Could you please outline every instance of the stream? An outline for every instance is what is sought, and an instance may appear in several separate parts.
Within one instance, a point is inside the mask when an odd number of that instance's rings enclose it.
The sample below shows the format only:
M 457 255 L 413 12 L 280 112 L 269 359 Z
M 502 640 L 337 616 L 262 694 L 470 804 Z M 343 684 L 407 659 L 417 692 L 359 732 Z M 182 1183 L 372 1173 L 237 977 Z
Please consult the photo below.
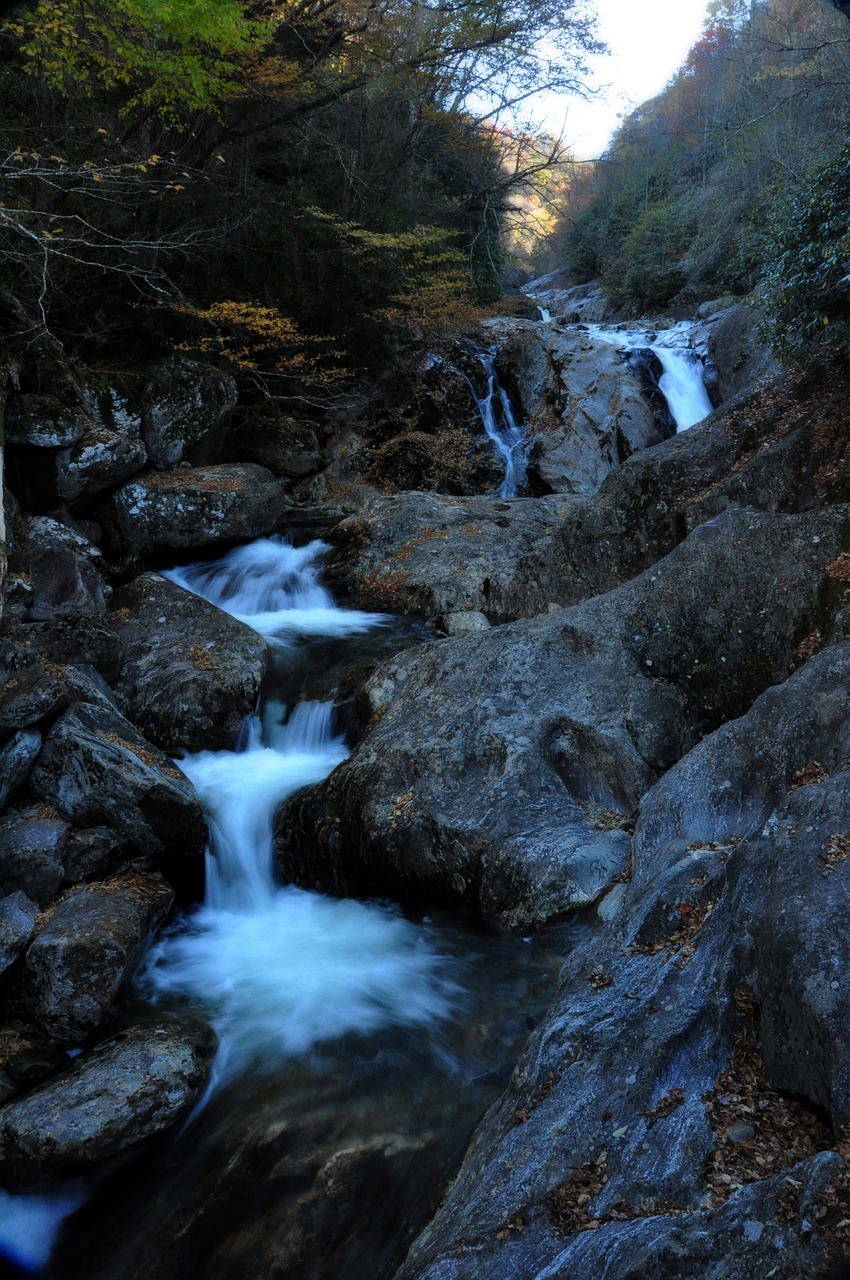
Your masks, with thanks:
M 0 1241 L 33 1270 L 57 1279 L 138 1280 L 156 1274 L 159 1280 L 235 1280 L 272 1257 L 278 1280 L 389 1276 L 431 1214 L 479 1118 L 504 1088 L 520 1050 L 551 999 L 563 956 L 592 926 L 570 920 L 529 938 L 493 935 L 477 923 L 449 915 L 404 914 L 394 903 L 334 899 L 287 884 L 275 851 L 275 814 L 289 795 L 322 781 L 349 753 L 344 712 L 336 704 L 334 677 L 347 652 L 361 661 L 384 656 L 423 638 L 407 620 L 338 607 L 321 581 L 322 542 L 296 546 L 268 537 L 214 559 L 167 570 L 165 577 L 229 613 L 264 637 L 273 652 L 259 704 L 230 751 L 201 751 L 178 760 L 200 797 L 209 828 L 204 901 L 177 919 L 153 944 L 136 979 L 134 1006 L 188 1012 L 213 1025 L 219 1042 L 208 1085 L 179 1134 L 45 1196 L 0 1196 Z M 679 432 L 712 411 L 688 325 L 657 331 L 591 325 L 587 332 L 628 352 L 652 352 L 662 367 L 659 385 Z M 488 381 L 476 403 L 504 472 L 498 495 L 513 498 L 525 481 L 526 433 L 497 374 L 492 352 L 477 351 Z M 163 1233 L 175 1243 L 163 1251 Z
M 274 814 L 283 798 L 324 778 L 347 754 L 344 726 L 332 702 L 308 697 L 292 703 L 292 672 L 309 696 L 311 667 L 327 666 L 327 642 L 382 654 L 416 639 L 405 620 L 338 608 L 320 581 L 323 543 L 295 548 L 278 539 L 263 539 L 214 560 L 167 571 L 172 580 L 232 613 L 269 639 L 274 655 L 259 705 L 231 751 L 201 752 L 179 760 L 198 791 L 210 828 L 204 902 L 177 919 L 152 947 L 136 980 L 135 1017 L 149 1005 L 199 1016 L 214 1026 L 220 1040 L 208 1087 L 179 1133 L 141 1153 L 114 1161 L 95 1177 L 44 1196 L 9 1197 L 18 1225 L 6 1214 L 7 1233 L 25 1239 L 19 1255 L 36 1267 L 45 1261 L 54 1232 L 61 1231 L 46 1274 L 52 1277 L 236 1279 L 274 1257 L 274 1276 L 295 1279 L 391 1275 L 412 1236 L 425 1224 L 478 1119 L 504 1088 L 523 1043 L 550 1000 L 564 953 L 587 926 L 565 923 L 530 939 L 502 937 L 452 915 L 406 917 L 394 904 L 335 899 L 278 882 L 274 853 Z

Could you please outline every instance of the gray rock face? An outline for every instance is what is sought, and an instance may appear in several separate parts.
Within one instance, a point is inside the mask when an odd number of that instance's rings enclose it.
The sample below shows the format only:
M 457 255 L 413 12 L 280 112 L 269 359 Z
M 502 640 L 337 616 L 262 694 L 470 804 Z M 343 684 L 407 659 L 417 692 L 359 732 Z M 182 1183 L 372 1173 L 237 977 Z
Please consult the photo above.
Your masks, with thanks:
M 723 403 L 752 386 L 761 379 L 778 371 L 778 365 L 768 345 L 761 341 L 757 334 L 759 317 L 755 308 L 745 302 L 724 308 L 708 317 L 706 322 L 708 355 L 716 371 L 716 387 L 717 403 Z
M 97 564 L 102 561 L 102 553 L 78 527 L 74 527 L 50 516 L 33 516 L 24 520 L 24 541 L 30 553 L 42 553 L 63 548 L 85 557 Z
M 112 512 L 119 537 L 129 547 L 145 552 L 177 547 L 198 547 L 211 543 L 262 536 L 272 531 L 286 506 L 283 484 L 263 468 L 250 464 L 203 467 L 151 474 L 123 485 L 113 499 Z
M 41 734 L 36 729 L 27 729 L 16 733 L 0 752 L 0 813 L 4 810 L 13 797 L 30 775 L 41 748 L 42 742 Z
M 594 492 L 608 474 L 634 452 L 660 442 L 666 436 L 644 394 L 639 377 L 626 363 L 621 350 L 581 332 L 554 333 L 548 349 L 548 367 L 539 408 L 530 420 L 529 479 L 543 492 L 584 494 Z
M 379 669 L 365 689 L 374 726 L 351 756 L 318 790 L 292 802 L 282 817 L 286 864 L 302 882 L 351 890 L 418 891 L 473 908 L 519 928 L 594 900 L 626 863 L 629 850 L 626 819 L 655 780 L 707 731 L 744 710 L 765 687 L 788 674 L 799 642 L 820 620 L 827 566 L 841 547 L 848 513 L 843 507 L 812 516 L 774 517 L 746 511 L 730 512 L 695 531 L 669 558 L 618 590 L 571 609 L 407 652 Z
M 66 1046 L 78 1045 L 103 1022 L 121 985 L 138 961 L 141 947 L 169 910 L 174 892 L 158 874 L 123 876 L 70 889 L 46 915 L 25 955 L 23 969 L 16 983 L 14 1000 L 22 1015 Z
M 334 550 L 328 566 L 331 573 L 344 565 L 346 582 L 362 607 L 419 613 L 432 618 L 473 610 L 496 622 L 539 614 L 558 599 L 559 562 L 554 553 L 554 538 L 561 520 L 576 501 L 568 498 L 502 500 L 496 497 L 456 498 L 413 492 L 373 501 L 363 511 L 341 522 L 328 536 Z
M 277 476 L 301 477 L 312 474 L 321 468 L 322 455 L 316 433 L 310 424 L 291 419 L 256 417 L 245 422 L 232 434 L 232 443 L 238 458 L 264 466 Z
M 601 323 L 612 317 L 612 308 L 601 286 L 595 282 L 569 287 L 563 287 L 569 283 L 557 272 L 533 282 L 529 292 L 539 306 L 549 311 L 554 321 L 561 324 Z
M 158 368 L 154 376 L 144 389 L 142 404 L 142 434 L 151 462 L 158 468 L 165 469 L 173 467 L 184 460 L 195 461 L 198 454 L 225 426 L 237 401 L 236 383 L 230 375 L 182 357 L 175 357 Z
M 848 1014 L 842 973 L 850 960 L 846 918 L 850 860 L 834 835 L 848 826 L 846 699 L 850 677 L 850 645 L 825 650 L 782 685 L 765 691 L 744 717 L 725 724 L 676 764 L 643 800 L 634 844 L 633 879 L 602 927 L 573 951 L 562 972 L 559 996 L 521 1057 L 509 1089 L 481 1124 L 445 1203 L 399 1270 L 399 1280 L 509 1280 L 517 1275 L 573 1280 L 604 1273 L 608 1280 L 701 1275 L 759 1280 L 775 1266 L 792 1265 L 800 1275 L 816 1272 L 823 1262 L 822 1209 L 831 1195 L 846 1204 L 846 1164 L 830 1147 L 833 1138 L 814 1110 L 777 1098 L 775 1087 L 792 1091 L 827 1109 L 835 1126 L 848 1116 Z M 719 1147 L 723 1161 L 734 1161 L 745 1132 L 764 1162 L 747 1173 L 711 1182 L 713 1202 L 706 1207 L 706 1185 Z M 715 1109 L 737 1098 L 749 1108 L 737 1116 Z M 735 994 L 750 988 L 759 1007 L 749 1012 Z M 774 1127 L 780 1105 L 788 1128 Z
M 0 977 L 11 967 L 28 944 L 32 936 L 39 907 L 27 895 L 19 890 L 0 898 Z
M 43 909 L 55 899 L 64 875 L 64 856 L 68 844 L 70 825 L 60 819 L 52 819 L 24 813 L 8 816 L 0 821 L 0 894 L 8 894 L 18 890 L 25 891 Z
M 234 618 L 157 574 L 145 574 L 116 595 L 113 602 L 117 630 L 124 644 L 126 659 L 115 688 L 124 711 L 147 738 L 165 751 L 232 749 L 243 718 L 255 709 L 268 651 L 264 639 Z
M 206 827 L 194 789 L 181 771 L 117 712 L 107 706 L 73 705 L 58 719 L 49 734 L 30 784 L 35 795 L 55 804 L 77 827 L 107 825 L 124 834 L 141 853 L 157 856 L 167 854 L 180 858 L 201 856 L 206 842 Z
M 0 731 L 10 732 L 20 725 L 30 726 L 55 715 L 64 708 L 68 701 L 67 688 L 58 668 L 46 663 L 38 663 L 10 675 L 0 686 Z
M 56 456 L 56 484 L 58 497 L 71 505 L 117 485 L 142 468 L 147 460 L 147 452 L 141 440 L 128 433 L 112 430 L 101 424 L 90 424 L 77 442 Z
M 214 1048 L 213 1032 L 197 1024 L 164 1019 L 161 1023 L 131 1027 L 78 1059 L 62 1076 L 0 1109 L 0 1179 L 9 1189 L 20 1191 L 78 1175 L 96 1164 L 172 1127 L 196 1098 L 205 1081 Z
M 6 436 L 8 443 L 33 446 L 41 448 L 64 448 L 73 445 L 82 437 L 86 420 L 79 405 L 71 405 L 53 396 L 33 394 L 12 397 L 8 406 L 6 418 Z

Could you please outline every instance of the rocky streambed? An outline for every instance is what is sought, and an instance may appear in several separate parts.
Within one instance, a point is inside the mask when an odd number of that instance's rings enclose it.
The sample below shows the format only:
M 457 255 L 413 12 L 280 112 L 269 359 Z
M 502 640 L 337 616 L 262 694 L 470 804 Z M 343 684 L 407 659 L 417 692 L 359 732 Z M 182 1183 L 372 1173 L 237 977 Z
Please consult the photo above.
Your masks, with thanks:
M 74 366 L 32 366 L 6 397 L 11 543 L 4 597 L 0 723 L 0 1212 L 29 1217 L 30 1261 L 45 1260 L 39 1224 L 87 1201 L 67 1222 L 46 1274 L 117 1277 L 261 1275 L 455 1280 L 803 1276 L 850 1251 L 850 1036 L 847 1003 L 850 794 L 850 522 L 846 369 L 828 365 L 782 376 L 756 342 L 747 306 L 706 306 L 687 332 L 717 409 L 677 435 L 658 390 L 652 347 L 663 325 L 643 326 L 649 346 L 609 339 L 593 325 L 611 324 L 598 295 L 548 282 L 532 294 L 544 317 L 494 321 L 478 336 L 524 430 L 525 476 L 515 497 L 500 497 L 468 346 L 426 360 L 405 399 L 307 423 L 240 406 L 232 379 L 183 359 L 164 363 L 134 393 L 93 387 Z M 226 861 L 264 806 L 268 863 L 262 922 L 226 963 L 221 898 L 243 873 Z M 139 968 L 205 934 L 212 939 L 199 983 L 138 984 Z M 264 1024 L 246 1050 L 221 1010 Z M 205 895 L 207 906 L 155 945 L 164 924 Z M 262 977 L 278 1004 L 257 1013 L 256 984 Z M 401 902 L 408 916 L 346 899 Z M 301 550 L 254 540 L 287 532 Z M 322 594 L 320 564 L 346 607 Z M 258 604 L 259 562 L 271 592 Z M 260 703 L 251 738 L 239 727 Z M 214 862 L 203 871 L 210 824 Z

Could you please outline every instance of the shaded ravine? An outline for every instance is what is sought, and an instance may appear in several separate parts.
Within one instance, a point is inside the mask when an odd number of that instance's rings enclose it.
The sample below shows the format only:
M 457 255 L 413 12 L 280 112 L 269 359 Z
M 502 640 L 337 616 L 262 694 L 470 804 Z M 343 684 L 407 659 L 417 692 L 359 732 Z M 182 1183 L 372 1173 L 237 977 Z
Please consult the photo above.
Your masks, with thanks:
M 259 708 L 233 752 L 200 752 L 181 761 L 207 811 L 211 836 L 205 901 L 152 948 L 139 984 L 139 997 L 199 1014 L 214 1024 L 220 1043 L 208 1092 L 187 1125 L 168 1144 L 113 1166 L 81 1213 L 69 1221 L 47 1275 L 58 1277 L 242 1277 L 273 1254 L 276 1277 L 387 1275 L 435 1205 L 476 1121 L 504 1086 L 522 1044 L 548 1002 L 571 927 L 531 940 L 495 938 L 450 919 L 413 923 L 391 906 L 336 899 L 276 884 L 272 862 L 272 821 L 280 799 L 326 775 L 347 753 L 330 703 L 304 702 L 287 709 L 280 700 L 288 667 L 327 637 L 362 634 L 390 620 L 337 608 L 317 580 L 322 544 L 297 549 L 265 539 L 217 561 L 172 571 L 172 579 L 214 601 L 274 640 L 275 656 Z M 319 1227 L 330 1214 L 337 1226 L 325 1240 Z M 343 1168 L 342 1191 L 328 1171 Z M 269 1165 L 286 1169 L 282 1182 Z

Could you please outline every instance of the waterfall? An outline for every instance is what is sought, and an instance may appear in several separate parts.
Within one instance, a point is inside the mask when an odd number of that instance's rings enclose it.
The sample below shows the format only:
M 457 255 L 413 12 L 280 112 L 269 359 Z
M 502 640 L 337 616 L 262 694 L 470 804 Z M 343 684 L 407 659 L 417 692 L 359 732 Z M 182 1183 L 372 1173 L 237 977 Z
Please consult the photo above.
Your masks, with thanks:
M 658 385 L 665 399 L 678 431 L 683 431 L 701 421 L 711 412 L 713 408 L 704 384 L 702 360 L 691 344 L 692 326 L 686 320 L 670 329 L 655 332 L 607 328 L 597 325 L 588 326 L 588 331 L 594 336 L 628 351 L 649 350 L 658 358 L 663 370 Z
M 366 631 L 385 622 L 383 615 L 336 608 L 329 592 L 320 583 L 320 558 L 328 549 L 326 545 L 316 540 L 299 549 L 278 539 L 265 538 L 248 545 L 236 548 L 223 558 L 167 570 L 163 576 L 224 610 L 262 635 L 270 643 L 280 646 L 301 636 L 343 637 Z
M 472 388 L 486 433 L 493 444 L 504 469 L 504 477 L 498 491 L 500 497 L 516 497 L 518 486 L 524 482 L 526 463 L 523 450 L 524 432 L 516 422 L 508 393 L 499 379 L 495 368 L 493 351 L 485 354 L 479 350 L 478 355 L 487 376 L 487 389 L 484 395 L 479 397 L 473 386 Z
M 302 788 L 319 782 L 348 755 L 342 739 L 334 734 L 331 705 L 303 702 L 288 710 L 271 696 L 248 723 L 236 750 L 190 754 L 178 762 L 197 789 L 211 831 L 204 905 L 160 938 L 151 951 L 141 983 L 154 998 L 181 997 L 202 1010 L 220 1036 L 212 1086 L 252 1069 L 274 1069 L 284 1055 L 303 1054 L 323 1041 L 392 1024 L 430 1025 L 449 1014 L 455 991 L 445 972 L 445 961 L 431 946 L 426 935 L 389 908 L 332 898 L 277 883 L 274 876 L 274 815 L 281 802 Z M 319 561 L 326 548 L 318 541 L 298 550 L 277 539 L 264 539 L 213 562 L 171 570 L 166 575 L 284 646 L 301 636 L 345 637 L 381 623 L 381 616 L 337 608 L 319 580 Z

